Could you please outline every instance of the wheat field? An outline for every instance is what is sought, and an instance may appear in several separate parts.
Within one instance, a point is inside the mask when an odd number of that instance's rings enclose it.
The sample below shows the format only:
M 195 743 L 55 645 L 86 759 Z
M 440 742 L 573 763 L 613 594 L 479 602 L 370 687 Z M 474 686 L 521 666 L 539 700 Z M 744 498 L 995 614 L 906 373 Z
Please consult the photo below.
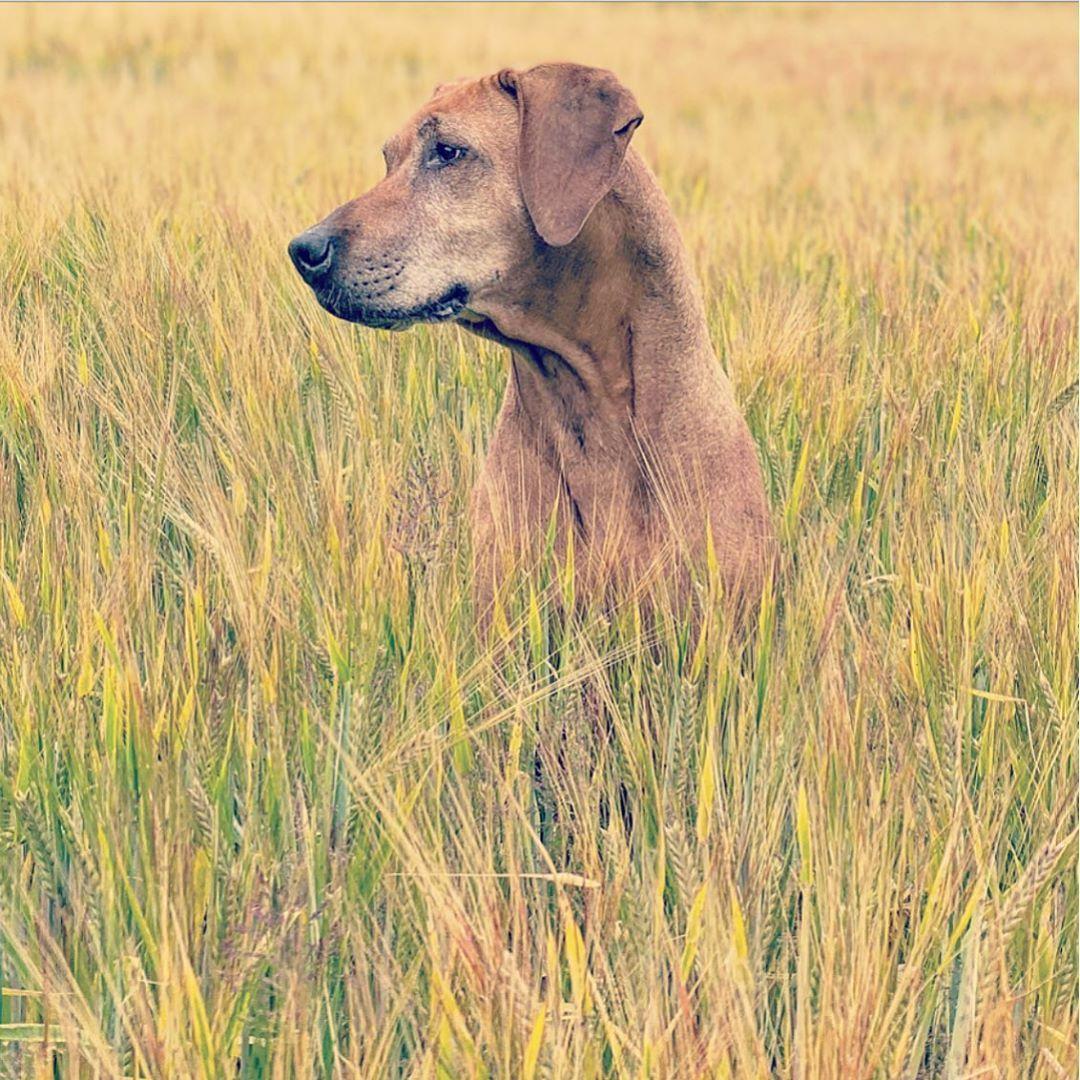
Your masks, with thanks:
M 0 10 L 0 1077 L 951 1077 L 1067 1077 L 1077 1073 L 1077 7 L 448 6 L 442 7 L 5 7 Z M 388 335 L 335 321 L 319 309 L 284 255 L 288 239 L 381 176 L 380 145 L 442 79 L 568 58 L 615 69 L 645 109 L 636 142 L 669 195 L 702 282 L 716 353 L 731 376 L 760 453 L 781 547 L 780 567 L 751 628 L 732 631 L 705 566 L 696 621 L 621 604 L 564 615 L 574 573 L 554 560 L 512 587 L 497 649 L 477 639 L 470 605 L 468 499 L 507 374 L 504 352 L 447 325 Z

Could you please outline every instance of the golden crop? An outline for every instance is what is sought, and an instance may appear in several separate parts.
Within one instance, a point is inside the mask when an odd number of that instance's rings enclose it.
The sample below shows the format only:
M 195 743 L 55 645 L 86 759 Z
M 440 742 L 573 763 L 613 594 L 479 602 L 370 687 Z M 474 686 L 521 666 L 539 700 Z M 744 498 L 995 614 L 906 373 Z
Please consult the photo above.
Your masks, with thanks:
M 480 1077 L 1064 1077 L 1077 1072 L 1077 10 L 1075 6 L 373 6 L 0 8 L 0 1076 L 236 1076 Z M 574 585 L 565 566 L 519 587 L 498 661 L 477 644 L 469 610 L 467 499 L 506 376 L 504 354 L 448 326 L 389 335 L 338 323 L 319 310 L 284 255 L 288 238 L 379 178 L 381 141 L 445 78 L 569 58 L 614 68 L 645 109 L 637 142 L 668 191 L 700 273 L 716 345 L 758 442 L 782 545 L 781 569 L 748 643 L 731 639 L 704 579 L 702 624 L 641 623 L 632 607 L 563 619 L 554 600 Z

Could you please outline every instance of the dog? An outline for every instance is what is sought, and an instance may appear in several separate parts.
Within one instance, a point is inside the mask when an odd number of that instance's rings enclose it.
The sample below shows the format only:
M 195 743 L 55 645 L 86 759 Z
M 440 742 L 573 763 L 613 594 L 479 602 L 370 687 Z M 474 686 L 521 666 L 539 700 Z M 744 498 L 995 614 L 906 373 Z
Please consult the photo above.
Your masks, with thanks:
M 373 189 L 340 207 L 288 244 L 291 260 L 322 306 L 338 318 L 396 331 L 420 322 L 452 322 L 510 349 L 506 392 L 472 503 L 475 593 L 479 612 L 488 611 L 501 574 L 536 557 L 552 536 L 564 558 L 572 545 L 578 597 L 599 595 L 621 582 L 646 582 L 666 573 L 687 584 L 694 561 L 715 560 L 726 594 L 742 602 L 759 596 L 774 540 L 755 444 L 710 343 L 703 304 L 670 205 L 646 164 L 629 144 L 644 116 L 634 97 L 610 71 L 568 63 L 549 63 L 437 87 L 432 97 L 383 148 L 387 174 Z

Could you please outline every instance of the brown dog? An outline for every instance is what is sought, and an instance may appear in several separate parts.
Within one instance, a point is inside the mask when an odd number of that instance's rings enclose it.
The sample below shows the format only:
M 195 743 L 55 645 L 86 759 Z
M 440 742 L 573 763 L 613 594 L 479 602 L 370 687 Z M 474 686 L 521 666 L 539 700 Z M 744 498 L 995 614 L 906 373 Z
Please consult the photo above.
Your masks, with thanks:
M 478 603 L 486 608 L 494 581 L 509 563 L 534 556 L 554 524 L 559 549 L 573 537 L 579 593 L 597 593 L 613 580 L 646 578 L 672 568 L 704 555 L 709 533 L 728 592 L 744 598 L 759 590 L 772 532 L 754 444 L 710 344 L 703 307 L 669 205 L 646 165 L 627 145 L 643 116 L 634 98 L 609 71 L 558 62 L 439 87 L 430 101 L 385 145 L 386 177 L 369 192 L 341 207 L 289 244 L 290 257 L 323 306 L 337 317 L 397 330 L 417 321 L 453 321 L 510 347 L 510 370 L 504 401 L 473 503 Z

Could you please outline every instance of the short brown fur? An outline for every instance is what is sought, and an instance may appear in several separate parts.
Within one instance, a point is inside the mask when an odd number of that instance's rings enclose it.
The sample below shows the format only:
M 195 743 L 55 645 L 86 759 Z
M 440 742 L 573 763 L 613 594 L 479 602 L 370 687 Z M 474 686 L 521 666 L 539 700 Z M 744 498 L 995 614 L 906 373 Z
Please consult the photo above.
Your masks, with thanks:
M 709 530 L 726 589 L 741 600 L 758 595 L 772 542 L 768 509 L 754 444 L 710 344 L 704 310 L 670 206 L 642 158 L 627 146 L 642 116 L 633 97 L 611 73 L 570 64 L 552 64 L 439 87 L 430 102 L 386 145 L 387 177 L 370 192 L 343 206 L 289 247 L 298 268 L 325 307 L 341 317 L 395 330 L 416 321 L 452 320 L 511 349 L 506 393 L 472 505 L 478 607 L 487 610 L 497 581 L 510 566 L 534 559 L 554 519 L 560 550 L 573 540 L 581 596 L 595 596 L 617 582 L 671 575 L 685 586 L 688 566 L 704 556 Z M 460 160 L 442 163 L 446 146 L 464 148 Z

